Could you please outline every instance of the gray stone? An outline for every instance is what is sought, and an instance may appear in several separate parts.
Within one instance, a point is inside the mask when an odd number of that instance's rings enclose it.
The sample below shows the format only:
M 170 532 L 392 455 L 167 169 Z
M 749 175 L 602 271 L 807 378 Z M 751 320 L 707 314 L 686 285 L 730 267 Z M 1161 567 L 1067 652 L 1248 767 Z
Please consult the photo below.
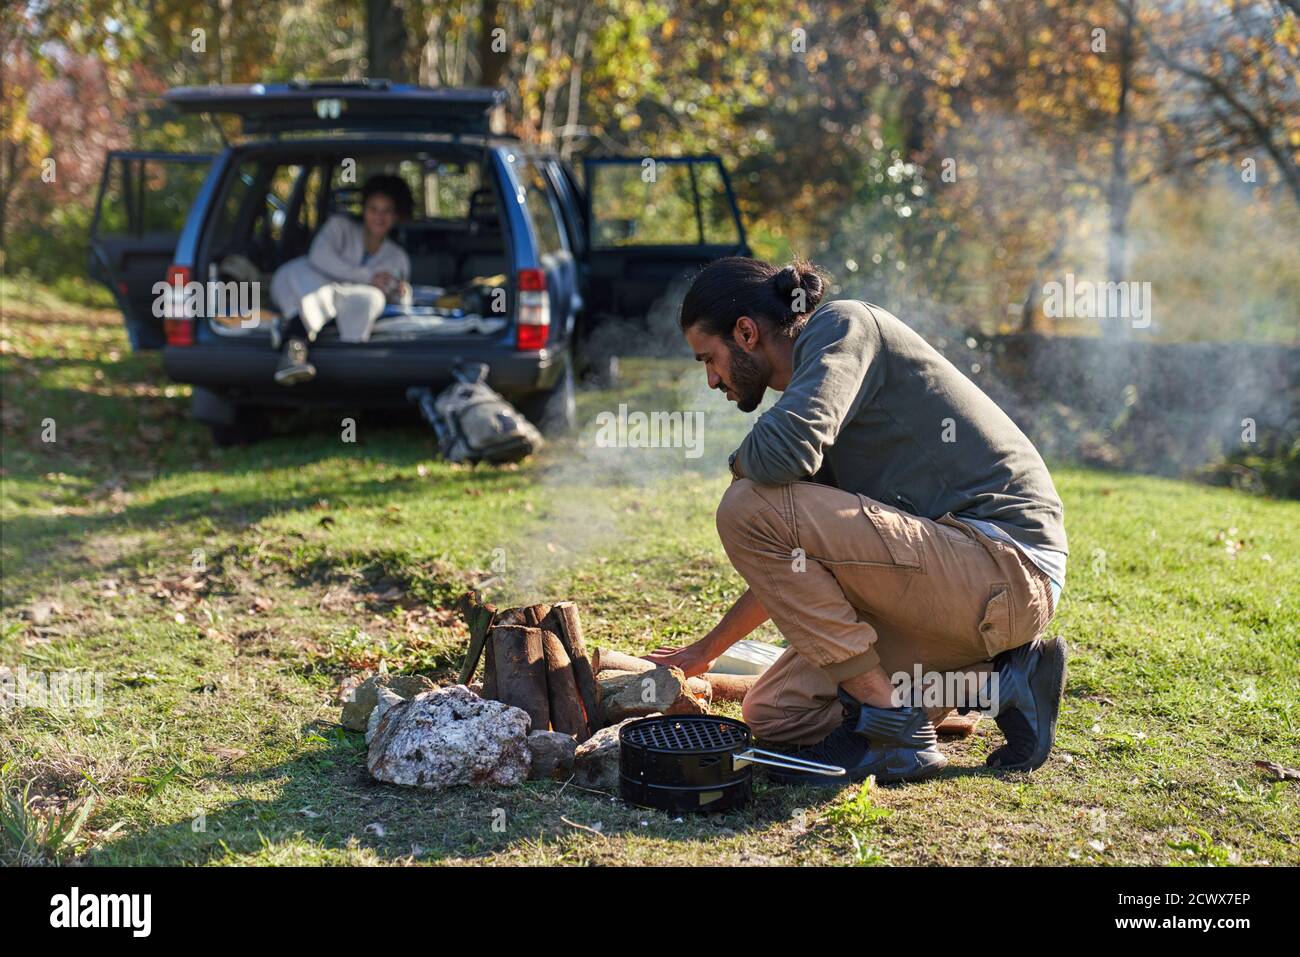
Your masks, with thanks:
M 619 743 L 618 734 L 620 727 L 637 718 L 629 718 L 617 724 L 609 726 L 598 731 L 590 738 L 577 747 L 574 764 L 574 783 L 591 789 L 616 791 L 619 786 Z
M 529 779 L 567 779 L 573 771 L 577 742 L 574 736 L 560 732 L 548 731 L 533 731 L 528 736 L 528 744 L 531 755 Z
M 392 706 L 406 700 L 386 687 L 381 685 L 377 689 L 377 702 L 368 719 L 366 731 L 366 740 L 367 744 L 371 743 L 376 733 L 380 719 Z
M 708 710 L 688 690 L 685 676 L 680 669 L 660 666 L 645 672 L 600 679 L 602 694 L 602 711 L 606 722 L 612 724 L 633 717 L 643 717 L 653 713 L 676 714 L 703 714 Z
M 344 703 L 340 723 L 349 730 L 366 732 L 370 715 L 377 702 L 377 688 L 385 687 L 405 700 L 421 693 L 432 690 L 436 687 L 430 679 L 421 675 L 393 675 L 382 674 L 371 676 L 354 689 L 349 700 Z
M 427 692 L 390 705 L 377 720 L 369 747 L 367 765 L 372 776 L 381 781 L 438 790 L 460 785 L 515 785 L 527 779 L 531 758 L 527 739 L 530 719 L 526 711 L 499 702 L 479 698 L 461 684 Z

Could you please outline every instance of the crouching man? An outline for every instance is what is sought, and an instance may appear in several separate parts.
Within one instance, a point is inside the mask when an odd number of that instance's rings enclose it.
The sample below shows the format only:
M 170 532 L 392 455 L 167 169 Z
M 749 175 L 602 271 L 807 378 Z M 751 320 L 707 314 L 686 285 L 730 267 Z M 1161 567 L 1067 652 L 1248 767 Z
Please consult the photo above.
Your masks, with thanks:
M 747 413 L 757 409 L 768 387 L 783 394 L 755 423 L 730 460 L 734 478 L 716 513 L 723 548 L 749 588 L 708 635 L 691 646 L 650 656 L 693 675 L 705 672 L 717 656 L 771 617 L 790 647 L 757 682 L 743 702 L 744 717 L 762 740 L 801 746 L 798 756 L 847 768 L 847 778 L 768 773 L 793 783 L 844 783 L 874 774 L 881 782 L 918 780 L 941 770 L 948 761 L 936 746 L 935 722 L 952 706 L 980 706 L 993 715 L 1006 741 L 988 757 L 990 767 L 1036 770 L 1051 752 L 1065 677 L 1065 642 L 1040 638 L 1054 613 L 1064 579 L 1067 548 L 1061 503 L 1045 464 L 1031 442 L 995 403 L 911 329 L 879 307 L 848 299 L 821 304 L 823 280 L 816 268 L 800 262 L 782 269 L 753 259 L 727 257 L 702 270 L 685 297 L 679 322 L 696 359 L 704 363 L 709 384 Z M 933 702 L 897 692 L 894 675 L 965 673 L 978 700 Z

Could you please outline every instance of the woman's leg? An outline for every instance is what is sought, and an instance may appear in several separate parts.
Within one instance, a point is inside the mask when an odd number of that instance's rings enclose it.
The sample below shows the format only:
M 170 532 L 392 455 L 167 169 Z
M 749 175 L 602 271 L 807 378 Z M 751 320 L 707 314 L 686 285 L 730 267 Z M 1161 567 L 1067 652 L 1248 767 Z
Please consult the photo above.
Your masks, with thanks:
M 311 380 L 316 374 L 315 366 L 310 363 L 308 353 L 308 341 L 314 338 L 314 332 L 305 324 L 300 316 L 294 316 L 285 323 L 282 332 L 284 343 L 281 350 L 281 357 L 274 374 L 276 384 L 290 386 Z
M 329 284 L 328 279 L 313 268 L 304 256 L 283 264 L 275 273 L 272 280 L 272 299 L 284 313 L 293 316 L 283 323 L 279 337 L 282 344 L 277 345 L 282 354 L 274 375 L 276 383 L 289 386 L 313 379 L 316 371 L 308 357 L 308 344 L 313 341 L 317 333 L 333 316 L 329 292 L 322 294 Z
M 343 342 L 363 342 L 368 341 L 375 322 L 383 312 L 386 305 L 386 297 L 377 287 L 365 285 L 349 283 L 337 285 L 334 295 L 334 302 L 336 309 L 336 322 L 340 338 Z

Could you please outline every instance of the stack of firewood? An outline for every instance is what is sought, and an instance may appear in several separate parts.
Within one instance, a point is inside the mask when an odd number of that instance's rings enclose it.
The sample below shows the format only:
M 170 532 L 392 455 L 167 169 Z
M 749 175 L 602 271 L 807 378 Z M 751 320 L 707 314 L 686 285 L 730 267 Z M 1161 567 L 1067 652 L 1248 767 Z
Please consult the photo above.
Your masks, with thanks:
M 581 744 L 595 732 L 629 714 L 620 694 L 629 676 L 672 671 L 665 681 L 672 689 L 667 698 L 679 695 L 677 702 L 661 701 L 667 713 L 696 713 L 708 710 L 710 702 L 741 702 L 757 677 L 711 673 L 687 679 L 674 669 L 657 669 L 652 661 L 597 647 L 588 655 L 576 604 L 565 600 L 552 605 L 540 604 L 497 610 L 472 592 L 460 599 L 459 608 L 470 630 L 469 650 L 459 676 L 460 683 L 469 684 L 483 659 L 482 696 L 518 707 L 529 713 L 532 730 L 550 730 L 572 735 Z M 963 716 L 950 713 L 938 728 L 939 733 L 966 736 L 973 732 L 979 720 L 978 712 Z
M 532 730 L 550 730 L 572 735 L 581 743 L 601 726 L 599 690 L 584 642 L 577 606 L 565 600 L 552 606 L 541 604 L 499 610 L 481 602 L 474 592 L 461 599 L 460 607 L 471 632 L 469 650 L 459 676 L 462 684 L 469 683 L 483 658 L 482 696 L 521 708 L 530 715 Z

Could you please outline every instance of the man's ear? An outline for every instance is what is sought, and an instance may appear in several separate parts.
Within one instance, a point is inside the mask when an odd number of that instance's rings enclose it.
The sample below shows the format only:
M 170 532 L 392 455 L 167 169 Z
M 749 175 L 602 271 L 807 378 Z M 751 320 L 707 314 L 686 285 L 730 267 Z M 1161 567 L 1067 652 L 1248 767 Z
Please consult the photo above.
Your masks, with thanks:
M 747 316 L 741 316 L 737 320 L 733 330 L 733 338 L 736 343 L 747 352 L 754 352 L 759 348 L 761 336 L 759 325 L 755 320 Z

